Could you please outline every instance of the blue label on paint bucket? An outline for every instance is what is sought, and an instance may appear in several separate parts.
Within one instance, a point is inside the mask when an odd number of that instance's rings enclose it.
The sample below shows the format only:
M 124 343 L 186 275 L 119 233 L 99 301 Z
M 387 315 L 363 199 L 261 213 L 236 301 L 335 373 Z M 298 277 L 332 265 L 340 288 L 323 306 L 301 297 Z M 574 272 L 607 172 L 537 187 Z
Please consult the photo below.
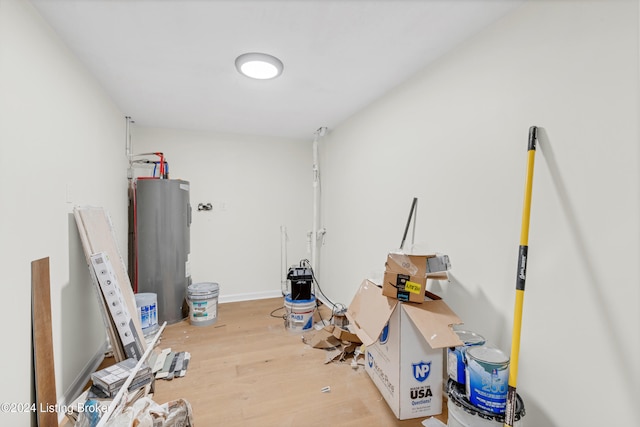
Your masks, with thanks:
M 139 307 L 140 312 L 141 328 L 146 329 L 152 327 L 157 324 L 157 312 L 155 303 L 150 305 L 146 305 Z
M 461 384 L 465 384 L 465 366 L 464 355 L 463 351 L 464 347 L 455 347 L 448 349 L 447 358 L 447 366 L 449 377 L 453 380 Z
M 481 335 L 468 331 L 459 330 L 455 331 L 459 338 L 464 344 L 464 346 L 452 347 L 447 350 L 447 371 L 450 378 L 460 384 L 464 385 L 466 382 L 465 354 L 467 349 L 472 346 L 480 346 L 485 344 L 485 339 Z
M 285 307 L 287 314 L 285 325 L 289 331 L 296 332 L 311 330 L 313 326 L 313 316 L 316 306 L 316 300 L 314 295 L 310 300 L 292 300 L 290 294 L 285 296 Z
M 509 360 L 507 356 L 498 349 L 483 346 L 481 347 L 473 347 L 467 350 L 466 355 L 467 364 L 466 369 L 466 383 L 467 397 L 471 403 L 481 409 L 494 413 L 501 414 L 505 412 L 508 386 Z

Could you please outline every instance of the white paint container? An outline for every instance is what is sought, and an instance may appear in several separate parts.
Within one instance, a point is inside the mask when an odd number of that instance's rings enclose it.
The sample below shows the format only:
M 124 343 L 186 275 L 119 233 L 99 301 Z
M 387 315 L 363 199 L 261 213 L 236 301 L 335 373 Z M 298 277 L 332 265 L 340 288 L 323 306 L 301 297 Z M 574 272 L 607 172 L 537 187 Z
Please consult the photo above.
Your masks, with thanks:
M 498 414 L 483 410 L 471 404 L 466 396 L 465 388 L 452 380 L 449 380 L 447 384 L 447 392 L 448 400 L 447 404 L 448 414 L 448 427 L 503 427 L 504 423 L 504 414 Z M 524 427 L 525 406 L 522 400 L 518 394 L 516 397 L 516 408 L 514 420 L 514 427 Z
M 313 314 L 316 308 L 316 299 L 313 294 L 309 300 L 293 300 L 289 293 L 285 298 L 284 304 L 286 313 L 285 326 L 288 331 L 297 333 L 312 329 L 313 325 Z
M 194 326 L 207 326 L 213 324 L 217 319 L 217 309 L 219 290 L 219 285 L 216 283 L 205 282 L 189 285 L 187 288 L 187 300 L 189 307 L 189 313 L 190 323 Z
M 157 314 L 157 293 L 139 293 L 135 295 L 136 305 L 139 319 L 140 319 L 143 335 L 146 336 L 153 334 L 159 329 Z
M 464 344 L 464 346 L 450 347 L 447 351 L 447 370 L 449 378 L 450 378 L 460 384 L 465 384 L 466 382 L 465 353 L 468 348 L 474 346 L 480 346 L 485 344 L 485 339 L 480 335 L 473 332 L 461 330 L 457 330 L 455 331 L 459 338 Z
M 500 350 L 494 347 L 486 346 L 479 346 L 475 347 L 470 347 L 466 352 L 466 395 L 472 405 L 492 413 L 504 414 L 506 406 L 508 386 L 509 364 L 509 357 Z

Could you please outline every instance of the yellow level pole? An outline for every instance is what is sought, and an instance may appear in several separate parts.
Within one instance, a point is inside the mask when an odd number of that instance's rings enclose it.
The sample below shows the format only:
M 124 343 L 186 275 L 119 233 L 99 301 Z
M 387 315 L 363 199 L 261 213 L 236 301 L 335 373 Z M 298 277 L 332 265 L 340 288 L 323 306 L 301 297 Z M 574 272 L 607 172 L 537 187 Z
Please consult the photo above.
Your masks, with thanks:
M 523 208 L 520 242 L 518 257 L 518 263 L 516 283 L 516 292 L 512 338 L 508 387 L 504 427 L 513 427 L 515 419 L 517 393 L 516 392 L 520 343 L 522 318 L 528 251 L 528 240 L 530 216 L 531 201 L 534 166 L 537 136 L 537 127 L 532 126 L 529 130 L 527 165 L 527 171 L 525 185 L 525 194 Z

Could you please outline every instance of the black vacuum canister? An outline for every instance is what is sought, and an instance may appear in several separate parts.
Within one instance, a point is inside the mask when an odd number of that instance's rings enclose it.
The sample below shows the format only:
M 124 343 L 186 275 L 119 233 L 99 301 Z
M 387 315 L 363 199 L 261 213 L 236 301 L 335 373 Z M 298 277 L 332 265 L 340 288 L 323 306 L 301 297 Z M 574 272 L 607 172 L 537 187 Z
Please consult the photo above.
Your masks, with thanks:
M 311 300 L 311 290 L 313 279 L 312 271 L 308 268 L 298 267 L 291 267 L 288 272 L 287 278 L 291 283 L 291 299 L 296 301 L 305 300 Z

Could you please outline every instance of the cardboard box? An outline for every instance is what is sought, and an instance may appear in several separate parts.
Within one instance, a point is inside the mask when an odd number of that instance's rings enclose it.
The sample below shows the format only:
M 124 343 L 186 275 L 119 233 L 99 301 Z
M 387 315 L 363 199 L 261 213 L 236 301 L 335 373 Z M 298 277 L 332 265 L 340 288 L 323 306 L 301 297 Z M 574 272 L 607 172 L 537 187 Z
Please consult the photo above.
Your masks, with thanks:
M 426 282 L 428 278 L 441 280 L 442 279 L 447 280 L 447 275 L 446 271 L 450 268 L 449 256 L 445 255 L 427 254 L 428 255 L 392 254 L 387 256 L 383 281 L 383 295 L 403 301 L 409 301 L 417 303 L 423 303 L 425 299 L 426 289 Z
M 352 329 L 366 346 L 365 369 L 399 420 L 436 415 L 442 413 L 443 406 L 444 348 L 463 345 L 451 325 L 462 323 L 456 314 L 440 299 L 426 301 L 422 304 L 405 303 L 382 295 L 380 287 L 366 279 L 361 285 L 349 307 L 347 314 Z

